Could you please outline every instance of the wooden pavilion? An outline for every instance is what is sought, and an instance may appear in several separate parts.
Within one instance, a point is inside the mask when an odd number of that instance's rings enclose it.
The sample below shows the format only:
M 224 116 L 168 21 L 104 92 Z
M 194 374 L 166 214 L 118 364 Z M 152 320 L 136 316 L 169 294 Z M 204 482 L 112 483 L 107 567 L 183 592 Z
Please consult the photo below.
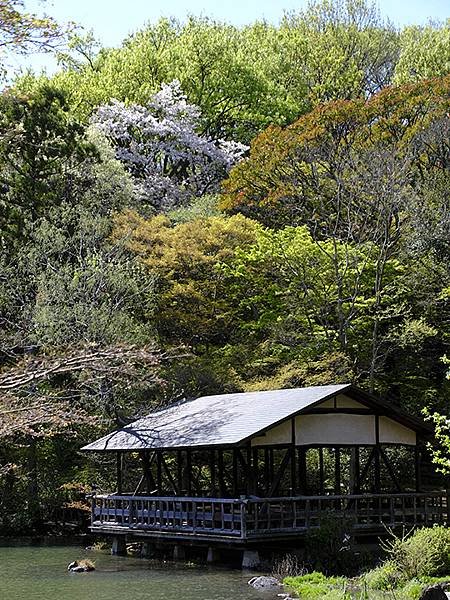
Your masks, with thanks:
M 425 526 L 447 521 L 447 495 L 445 491 L 424 489 L 421 477 L 422 442 L 433 434 L 429 425 L 348 384 L 209 396 L 179 403 L 153 413 L 84 447 L 86 451 L 115 453 L 117 457 L 117 489 L 113 494 L 95 496 L 92 501 L 92 530 L 103 534 L 120 535 L 136 538 L 235 543 L 243 547 L 265 541 L 293 539 L 300 536 L 332 513 L 349 519 L 355 531 L 380 532 L 387 526 Z

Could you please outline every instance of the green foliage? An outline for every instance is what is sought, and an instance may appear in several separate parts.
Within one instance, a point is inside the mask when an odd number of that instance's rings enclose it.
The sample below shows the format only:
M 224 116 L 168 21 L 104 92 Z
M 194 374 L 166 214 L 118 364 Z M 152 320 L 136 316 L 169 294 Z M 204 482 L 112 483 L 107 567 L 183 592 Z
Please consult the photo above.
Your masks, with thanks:
M 151 403 L 222 392 L 317 385 L 351 381 L 396 400 L 418 415 L 425 405 L 437 428 L 436 465 L 446 473 L 449 468 L 448 381 L 442 357 L 448 348 L 449 231 L 449 132 L 448 23 L 395 30 L 368 0 L 322 0 L 297 13 L 286 14 L 278 27 L 260 22 L 241 28 L 195 16 L 183 22 L 163 19 L 129 37 L 119 49 L 100 49 L 92 35 L 73 35 L 66 51 L 58 56 L 63 69 L 50 79 L 26 74 L 0 100 L 0 375 L 35 364 L 52 365 L 92 349 L 133 349 L 139 359 L 110 364 L 108 376 L 96 370 L 62 373 L 0 398 L 1 436 L 19 406 L 34 418 L 7 430 L 8 445 L 0 447 L 0 507 L 2 531 L 23 530 L 46 516 L 46 506 L 62 503 L 65 484 L 85 486 L 94 479 L 110 491 L 112 468 L 108 458 L 81 460 L 76 451 L 82 439 L 89 439 L 98 425 L 107 428 L 149 411 Z M 178 79 L 190 102 L 201 108 L 201 134 L 213 141 L 220 137 L 252 143 L 250 153 L 231 173 L 220 197 L 202 195 L 187 206 L 151 218 L 106 138 L 86 125 L 95 108 L 112 100 L 145 105 L 162 84 Z M 447 534 L 439 528 L 394 543 L 391 558 L 364 579 L 372 591 L 393 589 L 414 598 L 426 572 L 438 574 L 449 568 Z M 52 45 L 59 33 L 53 21 L 24 14 L 20 1 L 0 7 L 0 37 L 20 50 Z M 349 572 L 355 561 L 345 534 L 349 525 L 331 517 L 308 541 L 310 555 L 327 571 Z M 345 582 L 313 574 L 297 582 L 306 597 L 347 598 Z M 179 358 L 158 370 L 140 359 L 156 342 L 166 351 L 176 351 Z M 48 424 L 48 409 L 67 411 L 61 423 Z M 406 466 L 407 454 L 397 453 L 395 464 Z M 309 453 L 310 466 L 317 466 L 317 457 Z M 325 455 L 325 472 L 333 470 Z M 180 187 L 185 187 L 180 162 Z
M 328 573 L 334 573 L 345 574 L 354 571 L 357 566 L 355 563 L 355 554 L 352 545 L 351 529 L 353 524 L 351 520 L 343 518 L 334 514 L 331 510 L 327 516 L 321 519 L 321 525 L 316 529 L 312 529 L 307 533 L 305 541 L 305 546 L 308 562 L 316 568 Z
M 397 564 L 392 560 L 386 561 L 380 566 L 373 569 L 364 575 L 364 580 L 368 588 L 372 590 L 377 590 L 388 591 L 396 588 L 404 582 L 404 576 L 399 572 Z
M 3 188 L 0 203 L 0 232 L 3 242 L 12 238 L 26 237 L 32 224 L 50 208 L 63 202 L 74 203 L 83 183 L 78 166 L 84 161 L 96 161 L 96 149 L 84 137 L 84 127 L 69 115 L 65 95 L 55 88 L 43 87 L 32 96 L 20 97 L 7 93 L 0 97 L 0 175 Z
M 236 248 L 248 245 L 254 240 L 256 224 L 243 216 L 236 216 L 231 218 L 216 216 L 185 221 L 173 226 L 168 217 L 158 216 L 146 221 L 136 213 L 125 212 L 115 218 L 114 237 L 128 239 L 127 247 L 137 254 L 149 270 L 158 279 L 159 297 L 159 308 L 157 315 L 159 333 L 166 340 L 173 342 L 183 340 L 186 344 L 205 345 L 227 341 L 230 324 L 234 321 L 235 310 L 226 289 L 226 279 L 221 271 L 215 268 L 218 263 L 227 263 L 233 259 Z
M 450 572 L 450 530 L 444 526 L 434 526 L 436 527 L 419 529 L 413 534 L 405 538 L 396 538 L 389 544 L 388 549 L 391 561 L 395 564 L 398 570 L 406 579 L 409 579 L 426 576 L 440 576 Z
M 350 600 L 350 595 L 345 590 L 345 579 L 336 577 L 328 577 L 319 572 L 315 571 L 308 574 L 295 577 L 288 577 L 283 580 L 283 583 L 291 588 L 302 598 L 309 600 L 313 600 L 321 598 L 327 598 L 327 600 Z
M 450 19 L 443 23 L 431 23 L 421 26 L 408 26 L 400 34 L 400 57 L 395 69 L 394 82 L 400 84 L 432 77 L 442 77 L 450 73 Z
M 52 51 L 65 40 L 66 36 L 73 27 L 72 25 L 63 29 L 51 16 L 25 12 L 25 4 L 23 0 L 3 0 L 0 4 L 0 77 L 4 78 L 8 70 L 6 61 L 14 54 L 27 54 L 33 51 L 42 52 Z
M 205 118 L 205 130 L 215 138 L 223 136 L 247 143 L 258 133 L 272 123 L 283 124 L 289 123 L 316 104 L 327 100 L 371 95 L 389 83 L 398 57 L 398 34 L 389 22 L 381 18 L 372 1 L 342 0 L 331 2 L 324 0 L 312 3 L 306 10 L 286 15 L 278 28 L 261 21 L 241 28 L 204 18 L 189 17 L 184 23 L 168 18 L 147 26 L 125 40 L 120 49 L 101 49 L 97 54 L 93 37 L 74 36 L 70 44 L 71 50 L 60 57 L 65 69 L 54 76 L 52 81 L 70 94 L 75 112 L 84 119 L 91 114 L 92 108 L 115 98 L 122 101 L 144 104 L 160 87 L 161 83 L 179 79 L 190 101 L 199 106 Z M 29 90 L 35 83 L 26 76 L 19 84 L 21 88 Z

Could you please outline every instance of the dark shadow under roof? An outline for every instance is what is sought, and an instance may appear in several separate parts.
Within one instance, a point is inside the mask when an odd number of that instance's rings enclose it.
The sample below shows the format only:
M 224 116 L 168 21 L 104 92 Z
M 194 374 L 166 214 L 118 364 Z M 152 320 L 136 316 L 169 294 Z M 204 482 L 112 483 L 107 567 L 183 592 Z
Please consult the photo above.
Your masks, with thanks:
M 96 441 L 83 447 L 82 450 L 97 451 L 132 451 L 161 448 L 174 448 L 236 445 L 322 401 L 342 393 L 346 393 L 369 405 L 378 407 L 380 412 L 398 420 L 407 426 L 417 431 L 428 429 L 423 423 L 400 413 L 385 403 L 380 402 L 349 384 L 334 385 L 240 393 L 207 396 L 177 404 L 155 412 L 103 437 Z

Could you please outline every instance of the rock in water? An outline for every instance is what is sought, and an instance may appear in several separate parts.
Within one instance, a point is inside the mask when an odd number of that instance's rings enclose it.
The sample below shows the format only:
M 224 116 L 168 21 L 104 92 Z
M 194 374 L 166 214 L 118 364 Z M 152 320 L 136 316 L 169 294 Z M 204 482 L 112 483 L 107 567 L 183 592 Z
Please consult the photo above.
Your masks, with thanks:
M 249 580 L 248 584 L 257 589 L 266 590 L 281 587 L 279 580 L 274 577 L 262 576 L 257 576 Z
M 95 566 L 93 562 L 87 559 L 84 559 L 80 561 L 74 561 L 69 564 L 67 568 L 68 572 L 78 573 L 94 571 L 95 570 Z
M 77 573 L 81 573 L 86 571 L 86 569 L 82 566 L 76 566 L 71 569 L 71 572 Z

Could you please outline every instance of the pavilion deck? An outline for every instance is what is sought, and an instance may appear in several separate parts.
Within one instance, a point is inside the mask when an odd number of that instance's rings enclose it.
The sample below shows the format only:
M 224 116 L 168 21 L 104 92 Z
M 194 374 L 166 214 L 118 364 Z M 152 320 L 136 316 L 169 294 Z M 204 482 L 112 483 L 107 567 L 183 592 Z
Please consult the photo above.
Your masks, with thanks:
M 325 518 L 344 518 L 355 534 L 381 534 L 390 529 L 431 526 L 448 522 L 450 498 L 444 490 L 438 492 L 379 494 L 304 496 L 269 498 L 241 498 L 237 499 L 221 498 L 140 496 L 136 495 L 97 495 L 92 498 L 91 532 L 105 534 L 131 534 L 136 536 L 191 540 L 218 540 L 241 543 L 300 537 L 308 531 L 319 527 Z

